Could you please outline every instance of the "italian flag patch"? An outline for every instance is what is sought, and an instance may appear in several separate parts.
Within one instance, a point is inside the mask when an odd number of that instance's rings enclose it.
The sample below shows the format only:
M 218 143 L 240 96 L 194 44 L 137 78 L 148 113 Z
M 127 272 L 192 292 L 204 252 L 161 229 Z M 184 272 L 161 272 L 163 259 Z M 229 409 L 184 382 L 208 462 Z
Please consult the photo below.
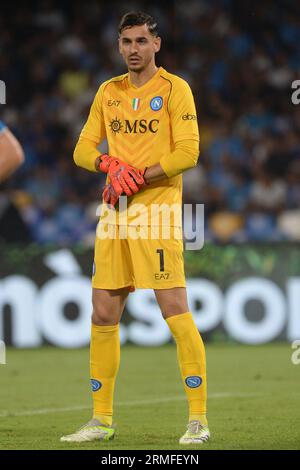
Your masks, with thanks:
M 140 103 L 140 99 L 138 98 L 134 98 L 132 102 L 132 106 L 134 111 L 136 111 L 139 107 Z

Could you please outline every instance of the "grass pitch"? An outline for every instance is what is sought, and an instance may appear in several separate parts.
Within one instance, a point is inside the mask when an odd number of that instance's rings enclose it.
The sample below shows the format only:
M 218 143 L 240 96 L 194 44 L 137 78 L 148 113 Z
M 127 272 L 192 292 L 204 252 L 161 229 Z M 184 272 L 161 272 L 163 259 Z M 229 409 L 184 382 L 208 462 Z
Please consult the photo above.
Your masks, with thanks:
M 0 365 L 0 449 L 92 449 L 96 450 L 139 449 L 149 450 L 218 449 L 300 449 L 300 367 L 291 363 L 292 350 L 289 344 L 272 344 L 254 347 L 231 344 L 207 344 L 208 383 L 209 388 L 208 415 L 212 440 L 201 446 L 179 446 L 178 439 L 184 433 L 187 421 L 187 406 L 177 364 L 175 345 L 169 345 L 157 348 L 144 348 L 124 345 L 121 352 L 121 365 L 116 385 L 114 421 L 118 424 L 115 440 L 107 443 L 68 444 L 58 441 L 61 435 L 73 432 L 90 418 L 91 399 L 88 368 L 89 356 L 88 349 L 64 350 L 47 347 L 34 350 L 20 350 L 8 349 L 7 354 L 7 365 Z

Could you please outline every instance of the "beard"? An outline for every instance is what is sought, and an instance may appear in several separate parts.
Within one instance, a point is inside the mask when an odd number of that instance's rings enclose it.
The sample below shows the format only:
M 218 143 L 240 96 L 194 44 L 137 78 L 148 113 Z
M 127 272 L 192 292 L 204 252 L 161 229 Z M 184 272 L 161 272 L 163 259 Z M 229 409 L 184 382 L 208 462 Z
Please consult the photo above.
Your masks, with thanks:
M 139 56 L 139 61 L 136 63 L 131 63 L 129 59 L 129 57 L 127 61 L 128 70 L 134 72 L 139 73 L 145 70 L 151 61 L 151 57 L 147 56 L 143 57 L 143 58 Z
M 132 64 L 128 63 L 128 70 L 134 72 L 141 72 L 145 69 L 145 65 L 143 64 Z

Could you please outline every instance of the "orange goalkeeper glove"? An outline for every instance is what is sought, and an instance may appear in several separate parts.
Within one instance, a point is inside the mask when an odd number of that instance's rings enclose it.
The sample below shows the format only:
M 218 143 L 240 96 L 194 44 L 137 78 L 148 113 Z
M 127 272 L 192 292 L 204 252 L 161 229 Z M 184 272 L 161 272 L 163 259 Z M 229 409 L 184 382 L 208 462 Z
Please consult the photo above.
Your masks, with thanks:
M 112 185 L 113 184 L 109 184 L 105 185 L 102 195 L 103 196 L 103 200 L 108 204 L 113 206 L 114 207 L 118 201 L 119 197 L 119 196 L 115 191 Z
M 115 193 L 119 196 L 124 192 L 128 197 L 136 193 L 143 187 L 147 184 L 144 178 L 144 174 L 147 168 L 140 170 L 124 162 L 118 158 L 110 156 L 106 154 L 102 154 L 100 157 L 100 161 L 97 165 L 97 169 L 103 172 L 108 174 L 110 181 Z
M 108 204 L 113 206 L 114 207 L 118 201 L 120 196 L 124 193 L 123 192 L 122 187 L 120 191 L 116 192 L 112 184 L 113 183 L 110 183 L 105 185 L 102 195 L 103 196 L 103 200 Z M 140 186 L 139 189 L 142 187 L 144 186 Z M 147 184 L 146 181 L 145 184 Z

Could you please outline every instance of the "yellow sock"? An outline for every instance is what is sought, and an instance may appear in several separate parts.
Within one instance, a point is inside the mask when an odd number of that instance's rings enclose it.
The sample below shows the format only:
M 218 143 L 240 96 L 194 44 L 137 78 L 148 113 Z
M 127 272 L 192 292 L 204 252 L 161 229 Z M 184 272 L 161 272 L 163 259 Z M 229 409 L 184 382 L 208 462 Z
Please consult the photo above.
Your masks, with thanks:
M 108 426 L 112 425 L 114 386 L 120 363 L 120 352 L 119 325 L 105 326 L 99 326 L 92 324 L 91 333 L 90 356 L 90 367 L 91 381 L 93 393 L 93 418 L 97 419 L 104 425 Z
M 172 316 L 166 319 L 168 325 L 172 333 L 177 345 L 177 355 L 182 378 L 189 405 L 189 421 L 197 419 L 204 425 L 207 425 L 206 412 L 207 389 L 206 372 L 206 358 L 204 345 L 195 323 L 191 312 L 187 312 L 182 314 Z

